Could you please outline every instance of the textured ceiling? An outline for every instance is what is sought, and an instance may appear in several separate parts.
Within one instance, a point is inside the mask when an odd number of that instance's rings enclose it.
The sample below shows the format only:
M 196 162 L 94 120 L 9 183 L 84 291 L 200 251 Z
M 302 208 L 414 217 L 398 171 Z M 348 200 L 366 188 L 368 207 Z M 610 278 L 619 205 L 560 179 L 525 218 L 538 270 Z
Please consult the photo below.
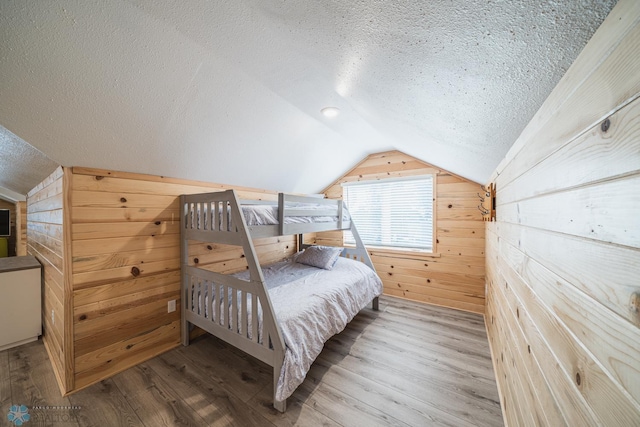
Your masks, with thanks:
M 612 1 L 501 1 L 495 0 L 369 1 L 243 0 L 233 1 L 79 0 L 75 1 L 1 0 L 0 13 L 0 124 L 61 165 L 96 167 L 288 191 L 318 192 L 368 154 L 394 148 L 479 182 L 484 182 L 616 2 Z M 12 191 L 27 192 L 19 176 L 3 168 L 0 183 Z M 331 105 L 342 109 L 335 119 L 323 118 L 319 109 Z M 40 167 L 29 158 L 8 154 L 25 169 Z
M 14 201 L 21 199 L 20 195 L 25 195 L 33 188 L 56 169 L 58 165 L 42 153 L 12 133 L 2 126 L 0 126 L 0 197 Z

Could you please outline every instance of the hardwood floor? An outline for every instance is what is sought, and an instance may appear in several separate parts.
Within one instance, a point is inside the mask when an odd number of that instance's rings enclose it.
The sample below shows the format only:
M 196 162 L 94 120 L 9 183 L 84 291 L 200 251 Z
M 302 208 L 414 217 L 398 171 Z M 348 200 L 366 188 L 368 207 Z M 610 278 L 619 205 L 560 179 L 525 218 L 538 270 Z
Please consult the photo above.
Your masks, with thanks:
M 326 343 L 324 350 L 313 365 L 305 381 L 288 400 L 288 411 L 283 415 L 271 408 L 272 381 L 269 367 L 210 336 L 201 337 L 187 347 L 180 347 L 67 397 L 61 397 L 45 350 L 41 341 L 0 352 L 0 425 L 8 425 L 7 414 L 12 403 L 28 406 L 31 418 L 24 426 L 209 426 L 419 426 L 439 425 L 460 426 L 501 426 L 502 418 L 483 318 L 479 315 L 419 304 L 390 297 L 381 297 L 379 313 L 369 308 L 362 310 L 343 332 Z

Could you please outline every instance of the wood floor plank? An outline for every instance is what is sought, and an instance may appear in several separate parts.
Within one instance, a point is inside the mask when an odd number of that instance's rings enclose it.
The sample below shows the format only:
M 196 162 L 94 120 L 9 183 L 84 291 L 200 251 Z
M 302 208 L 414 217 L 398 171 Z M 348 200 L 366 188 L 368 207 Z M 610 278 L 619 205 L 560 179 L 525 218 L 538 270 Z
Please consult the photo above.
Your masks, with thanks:
M 252 398 L 267 384 L 272 384 L 272 368 L 262 363 L 238 350 L 232 348 L 220 340 L 209 337 L 202 337 L 207 339 L 201 339 L 191 346 L 178 348 L 177 352 L 183 355 L 204 371 L 211 381 L 223 385 L 235 395 L 245 402 Z
M 337 364 L 327 363 L 326 359 L 321 358 L 312 365 L 307 377 L 331 386 L 340 391 L 354 397 L 364 404 L 370 405 L 383 412 L 386 417 L 392 417 L 388 414 L 393 414 L 393 419 L 411 426 L 438 425 L 455 427 L 460 426 L 473 427 L 475 424 L 446 412 L 438 407 L 405 394 L 348 370 Z
M 76 412 L 79 425 L 84 427 L 93 426 L 97 427 L 109 425 L 110 426 L 144 426 L 146 425 L 136 414 L 134 410 L 129 403 L 116 386 L 112 379 L 107 379 L 82 390 L 69 396 L 69 400 L 73 406 L 79 408 Z
M 385 312 L 385 319 L 395 319 L 409 321 L 417 326 L 424 326 L 428 323 L 430 327 L 437 327 L 446 328 L 449 334 L 453 332 L 464 334 L 468 334 L 468 336 L 477 340 L 482 341 L 486 334 L 484 328 L 484 321 L 482 316 L 474 313 L 469 313 L 465 316 L 456 317 L 456 314 L 448 313 L 443 313 L 439 311 L 427 312 L 427 313 L 416 310 L 411 310 L 403 306 L 390 305 Z
M 13 403 L 11 392 L 11 382 L 9 362 L 9 350 L 0 351 L 0 416 L 5 414 Z
M 337 426 L 337 422 L 321 413 L 311 406 L 305 403 L 313 391 L 305 388 L 298 388 L 294 393 L 287 401 L 287 409 L 285 413 L 280 413 L 273 408 L 273 388 L 272 384 L 268 384 L 255 396 L 248 402 L 250 406 L 254 408 L 263 416 L 275 425 L 279 427 L 305 427 L 328 426 Z
M 67 397 L 62 397 L 56 381 L 52 366 L 46 351 L 41 341 L 36 341 L 9 350 L 9 364 L 11 383 L 12 404 L 23 405 L 29 407 L 30 425 L 73 426 L 78 426 L 77 419 L 77 412 Z
M 324 415 L 335 421 L 336 425 L 346 426 L 407 426 L 406 424 L 376 408 L 360 401 L 357 399 L 340 390 L 322 382 L 314 388 L 308 380 L 299 386 L 304 389 L 313 388 L 313 392 L 305 402 Z
M 436 378 L 442 381 L 454 381 L 459 384 L 463 384 L 474 394 L 488 398 L 498 395 L 495 389 L 495 379 L 491 378 L 492 373 L 480 375 L 461 368 L 451 359 L 436 358 L 428 354 L 419 355 L 408 353 L 405 347 L 401 347 L 395 344 L 387 345 L 378 341 L 369 341 L 363 336 L 349 349 L 347 354 L 364 359 L 373 359 L 372 354 L 376 355 L 378 361 L 383 365 L 400 370 L 406 373 L 428 378 Z M 342 342 L 338 340 L 331 340 L 324 346 L 338 352 L 344 352 Z
M 376 342 L 375 335 L 370 335 L 369 331 L 377 325 L 368 326 L 363 332 L 355 331 L 357 338 L 354 342 L 354 336 L 349 337 L 348 335 L 363 313 L 362 311 L 351 323 L 343 333 L 334 337 L 325 344 L 325 350 L 336 352 L 344 357 L 350 355 L 361 360 L 367 360 L 374 364 L 381 369 L 389 369 L 405 373 L 410 376 L 431 382 L 436 382 L 445 387 L 454 387 L 467 393 L 470 398 L 479 398 L 497 401 L 498 396 L 492 367 L 481 375 L 470 373 L 465 369 L 450 368 L 451 359 L 460 359 L 461 355 L 452 355 L 445 360 L 436 358 L 429 361 L 430 355 L 426 352 L 420 352 L 412 355 L 396 345 L 389 347 Z M 485 357 L 489 357 L 489 349 Z M 398 336 L 402 335 L 399 329 Z
M 287 401 L 287 412 L 281 414 L 272 407 L 272 368 L 210 335 L 197 338 L 187 347 L 181 346 L 64 398 L 60 396 L 48 356 L 41 341 L 0 352 L 0 396 L 3 406 L 9 405 L 4 401 L 32 406 L 61 406 L 67 408 L 68 423 L 54 422 L 52 416 L 60 416 L 59 412 L 38 413 L 41 422 L 30 425 L 76 426 L 80 427 L 112 425 L 156 427 L 166 425 L 221 426 L 402 426 L 453 425 L 502 426 L 503 422 L 484 324 L 483 317 L 476 314 L 422 304 L 385 296 L 380 299 L 380 310 L 363 309 L 347 326 L 345 330 L 328 341 L 303 382 Z
M 172 386 L 159 377 L 153 370 L 143 363 L 113 377 L 113 381 L 140 419 L 144 421 L 145 425 L 164 426 L 201 426 L 206 425 L 206 421 L 195 412 L 174 390 Z
M 326 348 L 316 361 L 320 363 L 329 363 L 338 365 L 365 378 L 369 378 L 383 386 L 414 397 L 421 401 L 434 404 L 446 408 L 451 414 L 463 419 L 471 414 L 483 425 L 490 425 L 501 418 L 500 405 L 497 400 L 483 399 L 467 389 L 464 384 L 455 381 L 439 380 L 435 378 L 427 378 L 403 372 L 377 362 L 373 359 L 363 359 L 348 355 L 342 355 Z
M 458 323 L 461 321 L 467 322 L 471 325 L 482 325 L 482 315 L 475 313 L 438 306 L 432 305 L 426 305 L 423 303 L 400 298 L 385 298 L 387 301 L 387 307 L 384 312 L 387 312 L 391 309 L 397 309 L 403 312 L 410 313 L 414 315 L 425 317 L 437 317 Z
M 424 331 L 420 334 L 417 334 L 389 327 L 376 325 L 371 325 L 363 335 L 363 339 L 369 339 L 374 341 L 389 342 L 395 343 L 399 346 L 408 348 L 408 351 L 420 354 L 427 352 L 437 357 L 441 357 L 454 358 L 453 362 L 458 365 L 462 365 L 465 369 L 474 369 L 482 373 L 484 373 L 493 366 L 487 348 L 477 346 L 469 340 L 465 340 L 464 337 L 453 337 L 449 336 L 445 337 L 437 333 Z M 465 366 L 472 363 L 473 367 Z
M 212 381 L 210 371 L 220 368 L 211 366 L 206 359 L 194 362 L 178 351 L 172 351 L 151 360 L 145 363 L 173 387 L 173 388 L 198 415 L 203 418 L 208 426 L 268 426 L 273 425 L 240 399 L 224 387 L 225 382 Z
M 400 372 L 407 375 L 412 375 L 416 378 L 430 382 L 434 382 L 446 386 L 462 387 L 469 396 L 480 397 L 491 400 L 497 400 L 497 391 L 494 384 L 491 384 L 489 379 L 483 376 L 479 378 L 466 372 L 452 369 L 439 364 L 439 360 L 429 361 L 408 357 L 403 351 L 392 351 L 381 345 L 376 346 L 357 344 L 347 351 L 343 350 L 342 342 L 337 341 L 329 341 L 324 347 L 343 356 L 350 355 L 360 360 L 367 360 L 384 369 Z

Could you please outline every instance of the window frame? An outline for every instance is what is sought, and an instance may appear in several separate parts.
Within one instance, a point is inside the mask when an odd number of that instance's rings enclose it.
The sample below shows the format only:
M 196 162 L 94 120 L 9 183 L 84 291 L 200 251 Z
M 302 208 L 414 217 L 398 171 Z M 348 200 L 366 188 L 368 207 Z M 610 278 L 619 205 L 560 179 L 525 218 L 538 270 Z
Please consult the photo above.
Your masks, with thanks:
M 373 255 L 379 254 L 383 256 L 401 256 L 404 258 L 425 258 L 440 257 L 440 253 L 438 253 L 437 248 L 438 239 L 436 238 L 437 228 L 437 173 L 424 173 L 424 174 L 376 179 L 372 179 L 342 182 L 341 187 L 342 192 L 341 197 L 346 203 L 344 191 L 346 187 L 360 183 L 364 184 L 368 182 L 372 183 L 384 181 L 406 181 L 422 179 L 427 177 L 431 177 L 432 183 L 432 235 L 431 250 L 426 249 L 403 247 L 381 246 L 371 245 L 363 242 L 369 252 Z M 342 245 L 348 247 L 354 247 L 355 245 L 345 242 L 345 233 L 342 231 Z M 356 220 L 356 227 L 358 226 Z

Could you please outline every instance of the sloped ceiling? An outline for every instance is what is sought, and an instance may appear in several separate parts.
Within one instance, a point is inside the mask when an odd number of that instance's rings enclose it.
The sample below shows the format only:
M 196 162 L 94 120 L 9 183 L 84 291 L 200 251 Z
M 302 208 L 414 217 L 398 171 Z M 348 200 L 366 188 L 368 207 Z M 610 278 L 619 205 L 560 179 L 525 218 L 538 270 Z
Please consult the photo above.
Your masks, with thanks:
M 318 192 L 368 154 L 395 148 L 478 182 L 484 182 L 616 2 L 612 1 L 452 0 L 411 1 L 245 0 L 230 1 L 82 0 L 3 0 L 0 4 L 0 124 L 59 165 L 95 167 L 295 192 Z M 0 171 L 2 187 L 25 194 L 23 180 L 10 169 Z M 40 168 L 30 157 L 0 151 L 23 170 Z M 337 106 L 342 114 L 330 120 L 320 114 L 321 108 Z
M 41 152 L 12 133 L 0 125 L 0 198 L 15 202 L 16 201 L 24 200 L 24 196 L 41 181 L 56 169 L 58 165 Z

